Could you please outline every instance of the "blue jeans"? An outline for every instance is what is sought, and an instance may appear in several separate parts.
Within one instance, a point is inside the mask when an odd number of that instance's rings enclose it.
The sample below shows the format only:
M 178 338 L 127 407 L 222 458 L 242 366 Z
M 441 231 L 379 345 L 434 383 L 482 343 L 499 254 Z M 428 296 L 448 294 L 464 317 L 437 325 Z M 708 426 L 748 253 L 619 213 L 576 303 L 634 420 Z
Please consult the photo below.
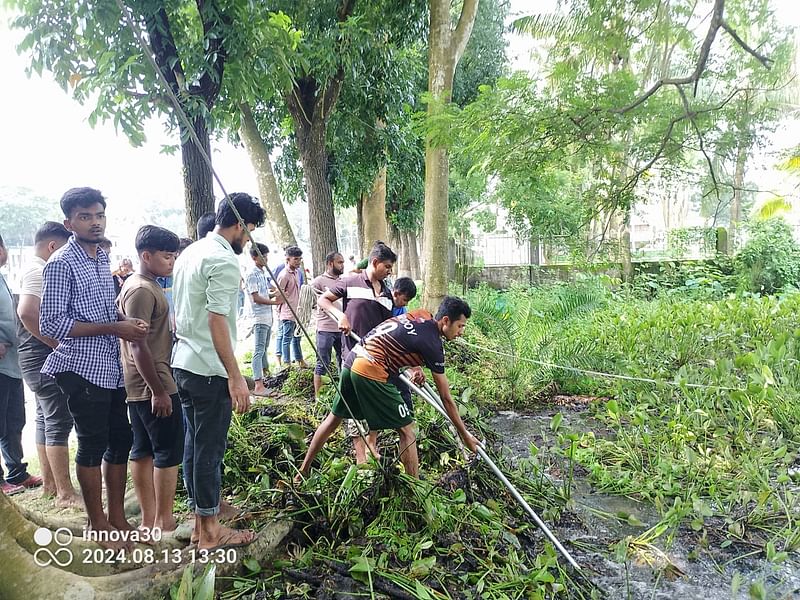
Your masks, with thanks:
M 283 338 L 282 329 L 282 321 L 278 320 L 278 325 L 276 329 L 276 343 L 275 354 L 278 361 L 282 361 L 282 342 Z
M 316 335 L 317 348 L 319 356 L 318 356 L 314 372 L 317 375 L 325 375 L 328 369 L 334 348 L 336 352 L 336 361 L 337 367 L 341 372 L 342 350 L 342 336 L 341 332 L 336 332 L 318 331 Z
M 258 323 L 254 325 L 254 333 L 255 345 L 252 360 L 252 364 L 253 378 L 257 380 L 263 378 L 264 372 L 268 370 L 267 347 L 268 349 L 271 333 L 271 324 L 262 324 Z
M 294 332 L 296 324 L 293 320 L 281 320 L 281 349 L 282 360 L 284 364 L 288 364 L 292 361 L 302 361 L 303 359 L 300 342 L 300 336 L 295 337 Z M 290 356 L 290 347 L 291 349 L 291 359 Z
M 230 425 L 232 404 L 228 389 L 228 380 L 222 377 L 214 376 L 209 377 L 197 375 L 181 369 L 175 369 L 174 373 L 184 415 L 185 437 L 183 460 L 183 474 L 190 508 L 201 517 L 216 516 L 219 512 L 221 481 L 221 467 L 226 447 L 228 430 Z
M 25 423 L 24 394 L 22 379 L 10 377 L 4 374 L 0 374 L 0 451 L 8 473 L 4 480 L 12 484 L 19 484 L 28 479 L 27 464 L 23 462 L 22 433 Z M 0 482 L 3 482 L 3 470 L 0 466 Z

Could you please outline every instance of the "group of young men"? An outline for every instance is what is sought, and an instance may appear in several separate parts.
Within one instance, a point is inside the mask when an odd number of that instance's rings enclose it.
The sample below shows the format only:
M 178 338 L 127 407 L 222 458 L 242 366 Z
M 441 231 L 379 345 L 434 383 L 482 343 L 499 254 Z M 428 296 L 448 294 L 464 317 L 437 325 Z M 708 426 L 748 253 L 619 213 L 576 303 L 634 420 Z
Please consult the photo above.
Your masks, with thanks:
M 92 531 L 134 531 L 123 511 L 128 462 L 142 513 L 141 529 L 175 530 L 173 507 L 179 464 L 195 520 L 192 538 L 201 550 L 251 543 L 255 533 L 221 526 L 221 470 L 232 410 L 242 413 L 250 408 L 250 393 L 235 356 L 240 271 L 238 260 L 253 229 L 262 225 L 266 216 L 255 198 L 238 192 L 219 204 L 211 231 L 184 249 L 177 235 L 163 228 L 147 224 L 136 235 L 139 269 L 125 279 L 117 294 L 107 252 L 101 247 L 106 225 L 106 200 L 92 187 L 67 190 L 60 202 L 65 224 L 48 222 L 36 233 L 36 256 L 24 278 L 18 306 L 19 332 L 6 331 L 8 322 L 15 323 L 12 295 L 0 276 L 0 449 L 9 472 L 2 482 L 6 493 L 42 482 L 24 470 L 20 437 L 24 419 L 22 376 L 37 397 L 37 443 L 46 492 L 56 495 L 60 504 L 84 504 Z M 318 451 L 343 419 L 355 418 L 349 429 L 359 463 L 378 453 L 375 441 L 379 429 L 395 429 L 400 433 L 401 459 L 408 473 L 418 474 L 411 393 L 397 378 L 402 368 L 418 383 L 425 379 L 420 366 L 429 367 L 446 409 L 467 446 L 474 451 L 477 441 L 468 433 L 451 398 L 444 372 L 443 339 L 458 338 L 471 311 L 459 298 L 446 297 L 436 317 L 424 311 L 405 312 L 405 306 L 417 293 L 409 278 L 399 278 L 391 290 L 386 283 L 397 257 L 385 244 L 377 242 L 362 272 L 343 277 L 343 257 L 335 251 L 326 257 L 326 271 L 310 283 L 318 294 L 315 391 L 318 395 L 334 351 L 341 376 L 332 412 L 315 433 L 297 478 L 307 474 Z M 244 283 L 253 313 L 255 394 L 262 393 L 274 305 L 279 309 L 282 362 L 302 361 L 295 311 L 302 284 L 301 251 L 295 247 L 286 248 L 286 262 L 273 283 L 263 272 L 268 248 L 260 243 L 250 250 L 254 264 Z M 70 481 L 67 439 L 73 425 L 77 435 L 76 471 L 82 498 L 76 494 Z M 128 536 L 109 536 L 103 544 L 115 548 L 129 545 Z M 245 223 L 239 223 L 230 204 L 234 205 Z M 0 267 L 6 254 L 0 242 Z M 105 483 L 106 509 L 101 500 Z

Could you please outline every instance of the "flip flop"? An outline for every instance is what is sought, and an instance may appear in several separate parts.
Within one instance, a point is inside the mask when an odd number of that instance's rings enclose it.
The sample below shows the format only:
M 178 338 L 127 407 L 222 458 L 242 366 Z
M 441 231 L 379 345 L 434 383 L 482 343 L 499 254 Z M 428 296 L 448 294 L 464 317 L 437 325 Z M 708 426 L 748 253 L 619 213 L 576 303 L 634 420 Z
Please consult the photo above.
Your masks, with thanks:
M 257 539 L 257 534 L 251 530 L 233 530 L 227 535 L 222 537 L 217 545 L 207 549 L 203 549 L 210 553 L 211 553 L 217 550 L 231 548 L 244 547 L 253 543 Z M 242 534 L 244 534 L 248 532 L 254 534 L 249 541 L 230 541 Z

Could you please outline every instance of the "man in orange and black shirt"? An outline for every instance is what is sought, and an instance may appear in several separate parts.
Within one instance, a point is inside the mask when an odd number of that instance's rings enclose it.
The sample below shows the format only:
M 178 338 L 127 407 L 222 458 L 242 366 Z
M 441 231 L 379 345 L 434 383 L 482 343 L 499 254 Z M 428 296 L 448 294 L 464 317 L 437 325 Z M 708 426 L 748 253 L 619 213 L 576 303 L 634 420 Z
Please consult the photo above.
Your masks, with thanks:
M 418 461 L 413 417 L 396 386 L 389 382 L 404 367 L 426 367 L 431 370 L 433 379 L 446 411 L 467 447 L 474 452 L 478 442 L 466 429 L 449 392 L 449 385 L 445 373 L 442 339 L 452 340 L 461 335 L 471 312 L 469 305 L 461 299 L 448 296 L 443 300 L 435 319 L 427 311 L 419 310 L 388 319 L 368 333 L 345 359 L 342 372 L 340 394 L 335 401 L 331 412 L 315 433 L 300 469 L 300 475 L 306 475 L 315 456 L 342 420 L 350 416 L 351 411 L 356 418 L 366 420 L 371 431 L 383 429 L 395 429 L 400 435 L 401 460 L 407 473 L 413 476 L 418 476 Z M 370 449 L 377 458 L 377 449 L 370 439 Z

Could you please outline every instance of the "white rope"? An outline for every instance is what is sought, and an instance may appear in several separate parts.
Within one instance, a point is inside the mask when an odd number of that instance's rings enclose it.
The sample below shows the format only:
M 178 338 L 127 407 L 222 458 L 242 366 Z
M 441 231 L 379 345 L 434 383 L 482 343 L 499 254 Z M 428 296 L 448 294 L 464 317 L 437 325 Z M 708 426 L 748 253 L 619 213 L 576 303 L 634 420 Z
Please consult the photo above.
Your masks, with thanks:
M 313 313 L 313 309 L 316 303 L 316 297 L 314 288 L 308 284 L 304 284 L 301 286 L 297 310 L 296 308 L 297 324 L 294 333 L 295 337 L 301 336 L 301 324 L 309 330 Z
M 458 339 L 457 343 L 485 352 L 487 352 L 521 361 L 561 370 L 611 379 L 640 382 L 658 385 L 665 385 L 677 387 L 684 387 L 700 389 L 711 389 L 725 391 L 745 391 L 738 388 L 692 383 L 682 383 L 671 381 L 637 377 L 624 375 L 607 373 L 552 363 L 519 356 L 509 353 L 488 348 Z

